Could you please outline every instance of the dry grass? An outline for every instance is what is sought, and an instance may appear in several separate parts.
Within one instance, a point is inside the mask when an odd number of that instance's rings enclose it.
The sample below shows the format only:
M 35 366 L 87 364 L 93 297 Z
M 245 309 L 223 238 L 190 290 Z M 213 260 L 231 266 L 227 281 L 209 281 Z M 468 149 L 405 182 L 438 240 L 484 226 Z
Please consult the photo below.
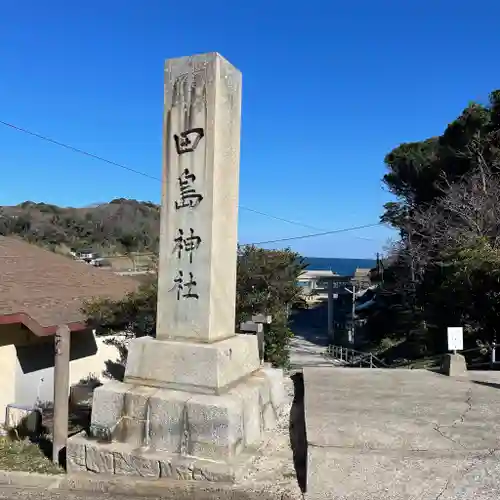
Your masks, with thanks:
M 47 474 L 61 474 L 65 471 L 59 467 L 53 464 L 42 452 L 39 447 L 28 440 L 13 440 L 7 437 L 0 437 L 0 470 L 4 470 L 32 472 Z

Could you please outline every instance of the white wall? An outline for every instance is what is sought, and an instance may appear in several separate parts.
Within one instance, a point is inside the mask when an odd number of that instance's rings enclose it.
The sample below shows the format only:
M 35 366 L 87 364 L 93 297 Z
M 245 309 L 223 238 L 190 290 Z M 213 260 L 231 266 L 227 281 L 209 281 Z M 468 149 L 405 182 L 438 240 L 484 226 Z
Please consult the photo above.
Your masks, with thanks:
M 16 348 L 12 345 L 0 345 L 0 424 L 5 422 L 5 412 L 7 404 L 11 403 L 15 400 L 15 396 L 16 358 Z
M 19 346 L 9 345 L 0 346 L 0 422 L 4 422 L 6 405 L 12 403 L 27 405 L 34 405 L 38 398 L 42 401 L 53 401 L 54 367 L 53 338 L 49 337 L 46 342 L 32 345 Z M 109 360 L 116 361 L 119 355 L 116 347 L 105 345 L 103 338 L 95 337 L 92 332 L 74 332 L 72 336 L 72 343 L 70 369 L 70 385 L 76 384 L 81 379 L 91 374 L 95 375 L 105 383 L 102 373 L 106 367 L 105 362 Z

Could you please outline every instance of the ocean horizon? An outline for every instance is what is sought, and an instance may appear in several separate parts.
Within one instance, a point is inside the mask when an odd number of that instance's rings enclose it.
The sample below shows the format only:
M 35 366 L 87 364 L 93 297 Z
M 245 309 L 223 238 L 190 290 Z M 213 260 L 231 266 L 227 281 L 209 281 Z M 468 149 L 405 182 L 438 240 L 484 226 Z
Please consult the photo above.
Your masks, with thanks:
M 358 268 L 366 268 L 371 269 L 376 266 L 376 259 L 362 259 L 340 258 L 330 258 L 308 257 L 304 257 L 304 260 L 307 265 L 307 270 L 330 270 L 341 275 L 353 275 L 357 267 Z

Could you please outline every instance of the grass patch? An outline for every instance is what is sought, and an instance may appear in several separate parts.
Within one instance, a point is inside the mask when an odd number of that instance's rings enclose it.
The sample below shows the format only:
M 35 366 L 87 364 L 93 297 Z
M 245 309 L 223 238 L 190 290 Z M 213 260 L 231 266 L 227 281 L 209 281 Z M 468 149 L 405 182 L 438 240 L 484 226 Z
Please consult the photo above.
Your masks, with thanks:
M 8 437 L 0 437 L 0 470 L 5 470 L 31 472 L 50 474 L 61 474 L 64 472 L 62 468 L 53 464 L 42 452 L 39 447 L 28 440 L 13 440 Z

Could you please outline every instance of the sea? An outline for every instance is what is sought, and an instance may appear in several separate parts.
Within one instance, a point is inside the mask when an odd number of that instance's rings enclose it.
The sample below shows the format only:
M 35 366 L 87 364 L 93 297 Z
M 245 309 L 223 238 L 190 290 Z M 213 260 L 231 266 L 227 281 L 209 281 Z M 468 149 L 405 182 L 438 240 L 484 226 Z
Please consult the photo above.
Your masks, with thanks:
M 304 260 L 307 265 L 307 270 L 330 270 L 341 275 L 353 275 L 357 267 L 358 268 L 364 268 L 371 269 L 375 267 L 376 263 L 376 259 L 361 259 L 339 258 L 329 258 L 309 257 L 305 257 Z

